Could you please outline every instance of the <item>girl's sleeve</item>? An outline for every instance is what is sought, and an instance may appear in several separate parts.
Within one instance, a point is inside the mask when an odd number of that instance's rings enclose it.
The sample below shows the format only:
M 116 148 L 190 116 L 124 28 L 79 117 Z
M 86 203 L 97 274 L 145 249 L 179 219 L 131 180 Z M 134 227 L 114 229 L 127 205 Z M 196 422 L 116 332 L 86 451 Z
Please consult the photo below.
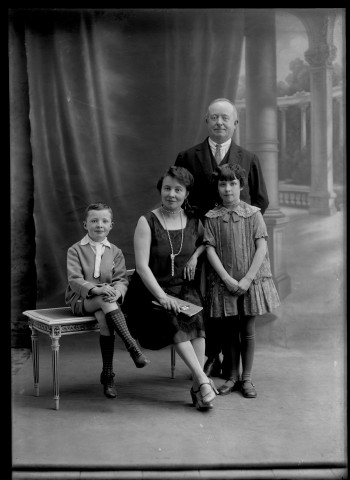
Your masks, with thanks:
M 205 218 L 204 232 L 203 243 L 207 246 L 213 246 L 215 249 L 217 244 L 216 242 L 215 231 L 215 230 L 213 222 L 211 218 Z
M 268 236 L 266 224 L 260 211 L 259 211 L 253 216 L 254 226 L 254 239 L 263 238 L 267 239 Z
M 68 283 L 72 290 L 84 298 L 87 298 L 90 290 L 96 285 L 85 280 L 82 266 L 77 249 L 73 247 L 69 247 L 67 254 L 67 265 Z
M 121 298 L 123 302 L 129 283 L 127 272 L 126 265 L 124 256 L 121 250 L 118 247 L 114 259 L 114 264 L 112 278 L 112 283 L 113 287 L 121 293 Z

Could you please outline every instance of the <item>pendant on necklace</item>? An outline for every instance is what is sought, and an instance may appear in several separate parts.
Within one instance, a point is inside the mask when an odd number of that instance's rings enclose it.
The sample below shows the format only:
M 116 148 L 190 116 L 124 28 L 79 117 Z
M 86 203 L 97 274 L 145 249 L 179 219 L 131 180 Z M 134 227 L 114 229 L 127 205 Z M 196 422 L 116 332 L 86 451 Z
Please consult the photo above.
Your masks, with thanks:
M 174 276 L 174 262 L 175 256 L 172 252 L 170 255 L 171 259 L 171 275 Z

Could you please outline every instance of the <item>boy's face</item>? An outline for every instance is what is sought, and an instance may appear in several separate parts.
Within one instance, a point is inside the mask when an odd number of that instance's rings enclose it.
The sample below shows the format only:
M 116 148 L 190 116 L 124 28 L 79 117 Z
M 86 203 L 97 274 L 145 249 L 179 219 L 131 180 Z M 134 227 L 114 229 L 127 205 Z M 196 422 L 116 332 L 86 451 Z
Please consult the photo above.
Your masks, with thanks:
M 106 209 L 102 210 L 89 210 L 87 218 L 83 223 L 84 229 L 87 230 L 89 236 L 93 241 L 98 242 L 102 242 L 106 238 L 113 226 L 113 224 L 110 211 Z

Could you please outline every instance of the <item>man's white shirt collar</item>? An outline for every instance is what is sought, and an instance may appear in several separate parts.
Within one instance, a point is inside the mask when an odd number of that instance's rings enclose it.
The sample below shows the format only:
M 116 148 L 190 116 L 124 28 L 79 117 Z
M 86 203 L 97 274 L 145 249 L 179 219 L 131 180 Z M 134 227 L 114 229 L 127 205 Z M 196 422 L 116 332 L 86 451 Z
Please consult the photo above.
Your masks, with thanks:
M 225 142 L 221 144 L 220 143 L 222 149 L 227 151 L 230 146 L 232 140 L 231 138 Z M 214 142 L 209 136 L 209 144 L 211 148 L 215 150 L 217 143 L 218 142 Z

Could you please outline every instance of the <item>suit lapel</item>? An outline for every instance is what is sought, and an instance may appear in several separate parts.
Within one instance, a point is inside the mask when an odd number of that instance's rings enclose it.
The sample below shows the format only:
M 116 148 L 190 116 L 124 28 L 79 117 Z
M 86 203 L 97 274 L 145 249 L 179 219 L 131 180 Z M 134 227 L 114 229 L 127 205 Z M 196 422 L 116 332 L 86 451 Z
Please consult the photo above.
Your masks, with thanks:
M 233 140 L 232 139 L 231 143 L 228 162 L 230 164 L 238 164 L 242 165 L 242 154 L 241 156 L 242 151 L 240 147 L 233 142 Z
M 199 163 L 198 163 L 205 174 L 208 178 L 211 178 L 213 171 L 212 161 L 211 159 L 208 142 L 207 138 L 203 143 L 198 146 L 196 150 L 196 155 L 199 161 Z

